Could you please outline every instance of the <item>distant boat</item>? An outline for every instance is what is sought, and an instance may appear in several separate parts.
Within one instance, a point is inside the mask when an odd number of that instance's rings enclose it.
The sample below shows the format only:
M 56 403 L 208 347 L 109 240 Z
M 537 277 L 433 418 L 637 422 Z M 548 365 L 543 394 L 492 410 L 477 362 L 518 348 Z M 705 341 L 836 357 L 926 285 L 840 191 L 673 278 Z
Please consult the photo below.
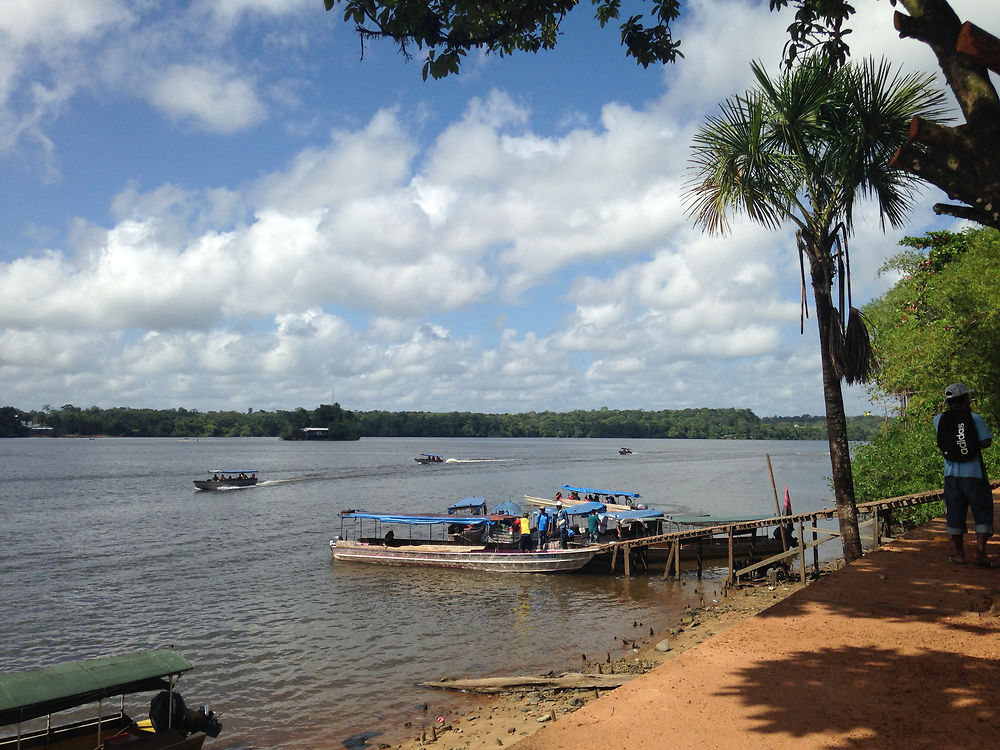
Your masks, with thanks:
M 257 470 L 241 470 L 235 471 L 213 470 L 208 473 L 213 475 L 210 479 L 193 480 L 195 487 L 200 490 L 217 490 L 248 487 L 254 486 L 258 483 Z
M 621 455 L 628 455 L 632 454 L 632 450 L 626 447 L 623 447 L 619 449 L 618 453 Z
M 52 749 L 91 748 L 142 750 L 199 750 L 208 736 L 217 737 L 222 728 L 213 712 L 189 709 L 175 689 L 176 679 L 194 667 L 186 658 L 171 649 L 161 649 L 60 664 L 27 671 L 0 674 L 0 726 L 17 726 L 16 734 L 0 738 L 0 748 L 48 748 Z M 149 719 L 135 721 L 125 712 L 125 695 L 156 692 L 149 704 Z M 94 713 L 82 719 L 79 707 L 92 706 Z M 121 695 L 120 708 L 115 710 L 116 700 Z M 64 720 L 54 716 L 68 711 Z
M 434 464 L 443 463 L 443 460 L 441 456 L 433 454 L 428 454 L 424 453 L 414 459 L 417 462 L 423 464 Z

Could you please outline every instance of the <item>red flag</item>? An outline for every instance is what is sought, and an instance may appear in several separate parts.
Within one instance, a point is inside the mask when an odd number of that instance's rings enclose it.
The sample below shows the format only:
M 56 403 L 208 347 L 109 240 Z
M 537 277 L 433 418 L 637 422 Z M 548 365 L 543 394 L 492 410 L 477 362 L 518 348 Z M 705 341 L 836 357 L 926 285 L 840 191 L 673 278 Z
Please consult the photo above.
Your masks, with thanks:
M 792 512 L 788 486 L 785 486 L 784 499 L 784 511 L 785 515 L 792 515 Z

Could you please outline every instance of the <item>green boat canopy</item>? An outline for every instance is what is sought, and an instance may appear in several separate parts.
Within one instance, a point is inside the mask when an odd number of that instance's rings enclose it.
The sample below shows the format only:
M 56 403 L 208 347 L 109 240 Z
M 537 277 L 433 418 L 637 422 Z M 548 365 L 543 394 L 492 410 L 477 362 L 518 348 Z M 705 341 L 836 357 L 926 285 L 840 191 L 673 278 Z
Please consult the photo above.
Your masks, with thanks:
M 61 664 L 22 672 L 0 674 L 0 726 L 10 725 L 107 698 L 130 693 L 156 691 L 169 687 L 169 683 L 163 679 L 191 670 L 193 666 L 185 657 L 169 648 Z

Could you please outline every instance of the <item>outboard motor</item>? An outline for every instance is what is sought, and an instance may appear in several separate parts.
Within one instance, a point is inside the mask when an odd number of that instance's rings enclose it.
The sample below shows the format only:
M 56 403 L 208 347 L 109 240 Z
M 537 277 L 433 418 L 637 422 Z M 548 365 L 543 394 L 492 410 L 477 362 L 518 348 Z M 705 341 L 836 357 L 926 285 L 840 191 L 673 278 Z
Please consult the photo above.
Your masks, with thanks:
M 173 693 L 172 719 L 170 709 L 170 692 L 165 690 L 159 693 L 151 700 L 149 716 L 154 729 L 157 733 L 168 731 L 168 727 L 186 734 L 194 732 L 202 732 L 211 737 L 217 737 L 223 728 L 213 711 L 207 711 L 203 705 L 197 711 L 187 708 L 181 695 L 177 691 Z

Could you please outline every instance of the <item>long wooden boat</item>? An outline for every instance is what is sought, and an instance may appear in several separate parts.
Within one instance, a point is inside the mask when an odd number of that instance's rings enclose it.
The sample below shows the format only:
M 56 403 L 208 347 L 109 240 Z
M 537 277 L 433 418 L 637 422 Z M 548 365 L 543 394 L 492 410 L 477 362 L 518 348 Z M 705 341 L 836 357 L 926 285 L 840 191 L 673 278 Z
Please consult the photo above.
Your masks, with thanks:
M 510 516 L 400 515 L 346 511 L 338 515 L 342 521 L 342 534 L 329 542 L 334 560 L 394 565 L 443 567 L 509 573 L 545 573 L 575 571 L 585 566 L 600 549 L 596 546 L 584 546 L 561 549 L 555 546 L 522 552 L 514 547 L 514 539 L 510 532 Z M 454 528 L 473 528 L 484 527 L 483 543 L 471 544 L 455 536 Z M 423 529 L 429 532 L 426 538 L 400 538 L 395 535 L 395 528 Z M 366 520 L 376 533 L 365 536 L 364 529 Z M 434 540 L 433 535 L 436 528 L 439 536 L 449 535 L 450 539 Z M 381 529 L 391 527 L 381 536 Z
M 407 565 L 440 567 L 508 573 L 548 573 L 580 570 L 600 551 L 598 547 L 580 547 L 565 549 L 553 548 L 524 552 L 513 549 L 497 549 L 486 546 L 424 543 L 393 547 L 384 547 L 376 541 L 351 541 L 338 539 L 330 542 L 334 560 L 395 565 Z
M 0 726 L 16 726 L 14 733 L 0 739 L 2 750 L 37 748 L 52 750 L 115 750 L 200 750 L 207 737 L 217 737 L 222 728 L 213 712 L 189 710 L 174 685 L 176 678 L 194 667 L 182 655 L 170 649 L 161 649 L 67 663 L 26 671 L 0 674 Z M 155 690 L 147 720 L 134 721 L 125 709 L 125 697 Z M 120 704 L 117 711 L 109 700 L 119 696 Z M 86 706 L 92 706 L 92 713 L 81 719 Z M 67 717 L 60 723 L 56 716 L 65 713 Z
M 193 480 L 197 490 L 217 490 L 250 487 L 254 486 L 258 483 L 257 470 L 239 470 L 235 471 L 221 470 L 213 470 L 208 473 L 214 475 L 209 479 Z
M 639 502 L 642 498 L 640 494 L 632 492 L 616 490 L 605 490 L 572 486 L 564 484 L 552 499 L 528 495 L 524 495 L 524 500 L 528 503 L 535 506 L 553 507 L 560 502 L 566 507 L 587 502 L 598 502 L 606 506 L 607 510 L 612 512 L 639 509 L 646 507 Z

